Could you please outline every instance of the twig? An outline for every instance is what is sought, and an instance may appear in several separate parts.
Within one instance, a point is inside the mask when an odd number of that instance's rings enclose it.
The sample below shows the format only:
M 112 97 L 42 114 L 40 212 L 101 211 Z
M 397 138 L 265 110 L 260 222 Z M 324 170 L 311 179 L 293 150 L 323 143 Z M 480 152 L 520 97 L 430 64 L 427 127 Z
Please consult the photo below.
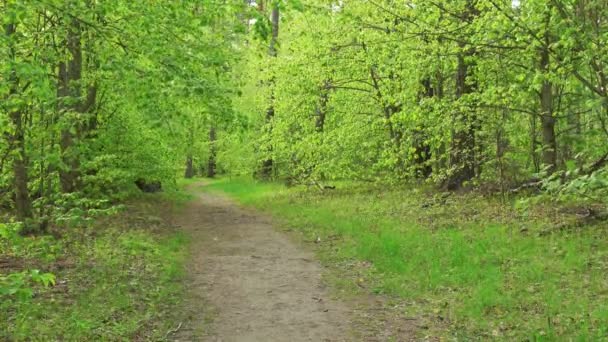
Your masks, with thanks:
M 539 190 L 542 185 L 543 181 L 541 180 L 534 179 L 532 180 L 527 182 L 515 188 L 510 189 L 508 193 L 517 193 L 523 190 L 533 189 L 534 190 Z
M 169 330 L 167 333 L 165 338 L 167 339 L 170 335 L 174 334 L 179 331 L 182 326 L 183 323 L 181 321 L 176 328 L 172 330 Z
M 608 153 L 607 153 L 597 160 L 591 165 L 588 168 L 585 172 L 587 174 L 591 174 L 599 170 L 603 167 L 608 163 Z

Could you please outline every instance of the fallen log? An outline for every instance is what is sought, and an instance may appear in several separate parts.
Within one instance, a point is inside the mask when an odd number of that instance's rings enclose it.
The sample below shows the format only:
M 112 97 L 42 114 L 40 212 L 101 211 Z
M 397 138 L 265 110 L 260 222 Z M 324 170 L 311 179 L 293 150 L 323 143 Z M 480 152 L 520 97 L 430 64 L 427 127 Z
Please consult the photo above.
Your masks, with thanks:
M 143 192 L 146 193 L 154 193 L 161 192 L 162 190 L 162 185 L 160 181 L 147 181 L 143 179 L 139 179 L 135 181 L 136 186 Z

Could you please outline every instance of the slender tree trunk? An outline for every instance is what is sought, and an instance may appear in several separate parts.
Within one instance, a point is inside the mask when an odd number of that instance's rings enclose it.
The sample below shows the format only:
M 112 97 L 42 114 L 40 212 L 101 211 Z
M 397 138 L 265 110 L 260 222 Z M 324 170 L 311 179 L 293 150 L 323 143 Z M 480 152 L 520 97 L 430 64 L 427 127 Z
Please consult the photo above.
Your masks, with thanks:
M 271 18 L 272 30 L 272 34 L 269 46 L 269 57 L 277 57 L 277 47 L 279 32 L 280 13 L 278 4 L 274 4 L 272 9 Z M 270 104 L 266 112 L 266 123 L 269 130 L 272 131 L 272 122 L 275 115 L 274 100 L 275 102 L 274 93 L 274 80 L 270 80 L 271 91 Z M 274 169 L 274 163 L 273 158 L 269 157 L 263 161 L 260 174 L 263 179 L 271 179 Z M 259 6 L 263 6 L 262 2 Z M 268 152 L 272 151 L 272 148 Z
M 541 87 L 540 96 L 541 120 L 542 140 L 543 144 L 542 149 L 542 160 L 548 174 L 555 172 L 557 165 L 557 144 L 555 131 L 556 119 L 554 116 L 553 102 L 554 90 L 554 86 L 549 80 L 545 79 Z M 549 48 L 551 40 L 548 27 L 548 23 L 550 19 L 550 12 L 547 15 L 547 28 L 545 29 L 544 42 L 540 52 L 540 68 L 546 79 L 550 69 L 550 53 Z
M 25 133 L 23 125 L 23 116 L 21 111 L 15 111 L 11 113 L 11 120 L 14 126 L 15 132 L 13 136 L 17 151 L 13 161 L 14 188 L 16 197 L 15 200 L 18 221 L 25 223 L 28 219 L 32 218 L 32 210 L 28 187 L 28 164 L 27 153 L 25 143 Z
M 272 175 L 274 167 L 274 162 L 272 157 L 268 157 L 262 162 L 261 173 L 261 177 L 264 179 L 268 179 L 272 178 Z M 274 105 L 272 105 L 267 109 L 266 118 L 266 123 L 270 134 L 272 129 L 271 123 L 273 118 L 275 114 L 274 109 Z M 267 152 L 272 152 L 272 146 L 271 146 Z M 272 96 L 270 101 L 274 101 L 274 96 Z
M 269 47 L 269 55 L 273 57 L 277 57 L 277 48 L 279 33 L 280 16 L 279 5 L 275 3 L 272 10 L 271 15 L 272 35 Z
M 390 138 L 394 145 L 396 151 L 400 151 L 401 137 L 396 133 L 391 119 L 393 115 L 401 110 L 400 106 L 393 104 L 387 102 L 389 101 L 385 101 L 385 97 L 382 91 L 380 83 L 380 77 L 377 72 L 377 67 L 374 65 L 370 67 L 370 76 L 374 90 L 376 91 L 376 95 L 380 103 Z M 366 47 L 363 49 L 367 51 Z
M 186 161 L 185 178 L 190 179 L 194 177 L 195 176 L 195 172 L 193 164 L 193 157 L 192 155 L 188 155 L 186 159 Z
M 52 206 L 50 202 L 52 197 L 53 189 L 53 178 L 51 176 L 55 167 L 52 163 L 45 161 L 40 161 L 39 178 L 39 192 L 43 200 L 39 204 L 39 212 L 40 230 L 44 232 L 47 231 L 49 223 L 49 218 Z M 44 136 L 40 143 L 40 155 L 45 155 L 48 153 L 53 153 L 55 148 L 54 132 L 52 130 L 50 136 Z M 43 107 L 40 113 L 40 121 L 43 123 L 45 132 L 49 132 L 49 127 L 54 123 L 46 117 L 46 112 Z
M 455 119 L 455 124 L 459 127 L 452 132 L 452 142 L 450 158 L 450 164 L 454 171 L 450 176 L 446 187 L 450 190 L 455 190 L 461 187 L 463 183 L 474 178 L 476 173 L 475 169 L 476 159 L 476 141 L 475 137 L 476 133 L 476 115 L 473 113 L 474 109 L 466 108 L 465 110 L 458 113 Z M 467 60 L 475 54 L 471 48 L 460 47 L 465 50 L 458 54 L 456 85 L 456 97 L 461 98 L 466 95 L 473 93 L 474 89 L 467 81 L 470 71 L 470 66 Z
M 184 176 L 186 179 L 190 179 L 194 177 L 196 175 L 196 171 L 194 167 L 193 154 L 193 149 L 189 146 L 187 153 L 186 161 L 185 166 L 186 166 Z M 194 140 L 195 138 L 195 127 L 191 126 L 188 133 L 188 143 L 191 147 L 195 142 Z
M 422 129 L 416 129 L 412 132 L 414 136 L 413 141 L 413 146 L 415 150 L 414 162 L 415 166 L 415 176 L 417 177 L 427 179 L 432 173 L 432 168 L 429 162 L 431 158 L 431 150 L 427 140 L 428 134 L 423 127 Z M 421 104 L 422 100 L 426 98 L 431 98 L 435 96 L 435 91 L 430 77 L 426 77 L 421 83 L 423 90 L 418 95 L 419 104 Z
M 28 185 L 28 161 L 26 147 L 25 125 L 24 120 L 24 114 L 21 108 L 15 108 L 10 111 L 9 116 L 13 127 L 14 133 L 6 135 L 7 139 L 7 146 L 13 146 L 14 149 L 13 154 L 13 188 L 15 196 L 16 219 L 24 225 L 22 232 L 24 234 L 28 234 L 33 232 L 33 226 L 29 221 L 32 217 L 32 208 Z M 14 63 L 16 63 L 16 53 L 13 39 L 15 35 L 16 29 L 15 24 L 10 23 L 5 26 L 6 39 L 9 41 L 9 56 L 11 64 L 10 74 L 8 78 L 10 87 L 9 92 L 9 98 L 15 96 L 19 96 L 19 82 Z
M 437 157 L 431 168 L 431 172 L 434 167 L 437 170 L 445 170 L 448 166 L 449 159 L 446 152 L 448 150 L 447 143 L 442 140 L 437 148 L 435 152 Z M 435 75 L 437 83 L 434 96 L 436 97 L 439 102 L 443 102 L 445 91 L 445 80 L 446 78 L 441 70 L 437 70 Z M 441 56 L 437 55 L 435 59 L 439 60 Z M 437 40 L 442 44 L 442 39 Z
M 505 166 L 504 157 L 506 154 L 509 144 L 508 136 L 503 125 L 500 125 L 496 131 L 496 148 L 497 170 L 501 193 L 504 196 L 506 193 L 506 170 Z M 504 108 L 502 111 L 502 121 L 506 123 L 508 111 Z
M 542 152 L 542 158 L 544 166 L 549 174 L 555 172 L 557 165 L 557 146 L 555 130 L 556 119 L 553 115 L 552 108 L 552 99 L 553 101 L 552 87 L 550 82 L 544 82 L 541 93 L 541 119 L 543 143 Z
M 466 103 L 463 109 L 459 110 L 454 119 L 454 123 L 457 128 L 453 130 L 452 137 L 450 159 L 450 165 L 453 171 L 447 182 L 447 188 L 450 190 L 455 190 L 461 187 L 464 183 L 473 179 L 480 171 L 480 167 L 477 163 L 476 158 L 477 151 L 476 136 L 476 132 L 480 129 L 478 119 L 475 113 L 476 108 L 472 108 Z M 472 61 L 476 53 L 475 49 L 469 46 L 464 42 L 458 42 L 460 50 L 457 57 L 456 98 L 460 99 L 474 92 L 476 87 L 469 79 L 474 65 Z M 470 22 L 479 14 L 475 6 L 475 1 L 468 0 L 464 13 L 462 13 L 462 20 L 465 22 Z
M 535 113 L 530 115 L 530 155 L 533 168 L 535 173 L 538 173 L 540 170 L 540 162 L 538 152 L 538 144 L 537 135 L 538 131 L 537 127 L 538 115 Z
M 210 153 L 208 161 L 207 172 L 207 177 L 211 178 L 215 177 L 216 173 L 216 153 L 217 155 L 215 143 L 217 139 L 216 135 L 216 131 L 215 127 L 212 126 L 209 131 L 209 140 L 210 148 L 209 153 Z
M 316 116 L 315 125 L 315 130 L 320 133 L 324 131 L 325 124 L 327 112 L 327 107 L 329 100 L 329 92 L 331 89 L 331 80 L 325 80 L 320 93 L 319 102 L 316 108 L 315 112 Z
M 80 24 L 77 20 L 73 20 L 70 25 L 66 42 L 70 58 L 68 62 L 59 62 L 58 83 L 57 93 L 59 100 L 60 108 L 64 111 L 64 115 L 82 111 L 83 107 L 80 99 L 81 95 L 82 61 L 81 29 Z M 76 137 L 80 129 L 80 123 L 69 120 L 64 120 L 64 127 L 61 132 L 61 136 L 60 143 L 63 166 L 59 171 L 61 188 L 64 193 L 71 193 L 77 190 L 80 174 L 80 162 L 77 150 L 75 144 Z

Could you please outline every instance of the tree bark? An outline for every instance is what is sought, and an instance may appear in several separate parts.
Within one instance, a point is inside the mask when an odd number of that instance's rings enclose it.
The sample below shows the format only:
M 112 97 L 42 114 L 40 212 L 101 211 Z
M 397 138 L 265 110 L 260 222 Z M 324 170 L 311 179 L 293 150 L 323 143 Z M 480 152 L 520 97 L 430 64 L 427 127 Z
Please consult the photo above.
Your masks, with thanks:
M 195 176 L 195 172 L 193 164 L 193 159 L 192 155 L 188 155 L 186 161 L 185 178 L 190 179 L 194 177 Z
M 63 61 L 59 63 L 58 70 L 58 80 L 57 93 L 59 106 L 64 112 L 64 114 L 81 112 L 84 108 L 81 99 L 82 60 L 81 30 L 80 24 L 77 20 L 73 20 L 70 24 L 66 41 L 67 49 L 71 57 L 67 63 Z M 61 188 L 63 193 L 71 193 L 77 190 L 80 174 L 80 162 L 75 143 L 76 137 L 80 128 L 80 124 L 67 119 L 61 132 L 60 147 L 63 166 L 59 171 Z
M 460 127 L 452 132 L 452 138 L 450 158 L 450 163 L 454 171 L 450 176 L 446 187 L 450 190 L 455 190 L 461 187 L 466 182 L 475 177 L 475 168 L 476 160 L 475 156 L 476 142 L 476 126 L 475 122 L 477 119 L 472 109 L 468 108 L 463 112 L 458 112 L 455 120 Z M 472 49 L 461 46 L 463 50 L 458 56 L 456 83 L 456 97 L 459 99 L 468 94 L 473 93 L 474 87 L 467 82 L 470 71 L 470 66 L 467 59 L 473 56 L 474 52 Z
M 215 177 L 216 173 L 216 154 L 217 156 L 216 148 L 215 144 L 217 139 L 215 127 L 212 126 L 209 131 L 209 142 L 210 146 L 207 170 L 207 178 L 211 178 Z
M 280 13 L 278 4 L 274 4 L 272 9 L 271 18 L 272 34 L 269 46 L 269 57 L 277 57 L 277 49 L 279 30 Z M 271 89 L 270 104 L 266 112 L 266 123 L 269 130 L 273 130 L 271 124 L 275 115 L 274 100 L 274 80 L 270 80 L 270 85 Z M 269 157 L 262 162 L 260 174 L 263 179 L 271 179 L 274 169 L 274 163 L 273 158 Z M 262 3 L 259 4 L 263 7 Z
M 542 149 L 542 158 L 545 169 L 549 175 L 555 172 L 557 165 L 557 146 L 555 130 L 556 118 L 554 117 L 553 100 L 554 86 L 549 80 L 545 79 L 541 87 L 540 96 L 541 120 L 542 140 L 543 144 Z M 544 37 L 544 44 L 541 49 L 540 54 L 540 68 L 546 79 L 550 68 L 550 35 L 546 27 Z M 550 18 L 550 14 L 547 14 L 547 25 Z
M 272 35 L 269 47 L 269 55 L 273 57 L 277 57 L 277 48 L 279 33 L 279 26 L 280 16 L 279 7 L 276 3 L 273 7 L 271 15 Z
M 185 169 L 184 176 L 186 179 L 190 179 L 194 177 L 196 175 L 196 171 L 194 167 L 193 155 L 193 151 L 192 147 L 189 147 L 187 153 Z M 195 130 L 194 126 L 191 126 L 189 130 L 188 135 L 187 141 L 189 146 L 193 146 L 195 142 Z
M 540 159 L 538 153 L 538 142 L 537 137 L 538 131 L 537 127 L 538 115 L 534 113 L 530 115 L 530 134 L 529 132 L 530 140 L 530 156 L 533 168 L 535 173 L 538 173 L 540 170 Z
M 15 202 L 16 216 L 18 221 L 23 223 L 22 234 L 28 234 L 34 232 L 33 226 L 28 222 L 32 217 L 32 208 L 28 185 L 28 161 L 26 147 L 26 141 L 23 112 L 21 108 L 11 108 L 9 115 L 14 131 L 10 134 L 6 134 L 8 146 L 12 146 L 17 150 L 13 152 L 13 188 L 15 195 Z M 16 70 L 16 53 L 13 39 L 17 28 L 13 22 L 5 25 L 5 31 L 6 37 L 9 42 L 9 57 L 12 65 L 10 70 L 9 81 L 10 86 L 9 93 L 9 97 L 18 96 L 19 90 L 19 82 Z
M 447 181 L 447 186 L 448 190 L 455 190 L 462 187 L 464 183 L 473 179 L 479 171 L 479 167 L 476 163 L 476 154 L 477 150 L 476 141 L 476 133 L 479 128 L 479 123 L 475 113 L 475 109 L 466 104 L 464 110 L 459 110 L 454 119 L 454 124 L 459 127 L 453 130 L 452 137 L 450 159 L 450 165 L 453 170 Z M 469 46 L 464 42 L 458 42 L 460 50 L 457 56 L 456 93 L 456 98 L 460 99 L 469 94 L 472 94 L 475 90 L 475 85 L 470 82 L 469 77 L 474 66 L 474 62 L 471 61 L 476 53 L 475 49 Z M 462 22 L 470 22 L 478 15 L 478 11 L 475 7 L 474 1 L 469 0 L 462 16 Z
M 432 174 L 432 167 L 429 163 L 431 156 L 431 149 L 427 141 L 428 134 L 423 127 L 422 129 L 415 129 L 413 132 L 413 146 L 415 150 L 414 162 L 415 166 L 414 168 L 416 177 L 426 179 Z M 422 100 L 426 98 L 431 98 L 435 96 L 435 91 L 430 76 L 421 81 L 422 90 L 418 95 L 419 104 L 421 104 Z
M 332 86 L 330 79 L 325 80 L 320 92 L 319 102 L 316 108 L 315 112 L 316 116 L 315 125 L 315 130 L 320 133 L 324 131 L 325 122 L 327 113 L 327 107 L 329 100 L 329 92 Z

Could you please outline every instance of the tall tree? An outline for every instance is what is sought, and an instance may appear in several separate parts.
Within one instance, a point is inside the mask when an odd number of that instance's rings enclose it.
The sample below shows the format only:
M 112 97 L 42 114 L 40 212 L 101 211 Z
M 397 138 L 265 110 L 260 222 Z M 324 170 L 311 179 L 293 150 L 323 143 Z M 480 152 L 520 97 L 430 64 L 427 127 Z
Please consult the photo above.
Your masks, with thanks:
M 268 55 L 272 58 L 276 58 L 278 53 L 278 41 L 280 25 L 280 15 L 279 2 L 276 1 L 272 3 L 272 8 L 270 17 L 271 29 L 270 44 L 269 42 Z M 266 111 L 265 122 L 270 135 L 272 131 L 273 120 L 275 116 L 275 96 L 274 92 L 275 76 L 270 79 L 270 103 Z M 265 179 L 270 179 L 272 176 L 274 166 L 274 162 L 272 156 L 266 156 L 265 160 L 263 160 L 260 172 L 261 177 Z M 268 149 L 267 153 L 272 154 L 272 143 L 266 148 Z M 263 12 L 263 1 L 259 3 Z
M 15 196 L 16 218 L 25 225 L 23 233 L 29 233 L 32 231 L 31 222 L 27 222 L 32 218 L 32 209 L 28 186 L 29 173 L 28 170 L 29 166 L 26 147 L 26 137 L 25 133 L 26 127 L 26 116 L 24 112 L 25 107 L 21 92 L 23 87 L 29 87 L 19 82 L 19 77 L 17 73 L 18 63 L 16 43 L 17 38 L 16 33 L 16 28 L 17 24 L 14 22 L 9 22 L 5 24 L 5 37 L 8 47 L 8 58 L 9 64 L 7 77 L 9 88 L 7 96 L 4 100 L 12 126 L 12 132 L 5 132 L 6 142 L 9 147 L 9 153 L 12 154 L 13 164 L 13 189 Z M 11 10 L 6 7 L 5 10 Z

